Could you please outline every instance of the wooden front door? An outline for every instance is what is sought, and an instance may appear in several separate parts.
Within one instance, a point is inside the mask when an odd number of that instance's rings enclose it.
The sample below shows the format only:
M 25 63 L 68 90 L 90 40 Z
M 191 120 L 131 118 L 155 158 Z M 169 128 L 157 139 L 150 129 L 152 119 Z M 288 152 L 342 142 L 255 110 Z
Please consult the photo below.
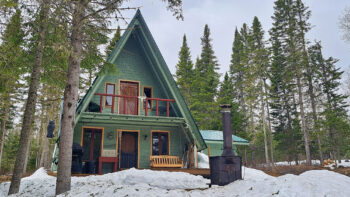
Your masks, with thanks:
M 138 166 L 138 132 L 121 132 L 119 137 L 120 143 L 120 148 L 119 153 L 120 159 L 119 157 L 120 165 L 119 163 L 120 168 L 130 168 L 134 167 L 137 168 Z
M 84 127 L 83 136 L 83 153 L 82 160 L 87 163 L 89 163 L 89 168 L 87 173 L 97 173 L 98 171 L 98 160 L 101 154 L 102 131 L 102 129 L 86 128 L 85 128 Z
M 138 99 L 136 98 L 121 98 L 123 97 L 119 98 L 119 114 L 125 114 L 134 115 L 138 115 Z M 139 84 L 134 82 L 130 82 L 122 81 L 120 83 L 120 95 L 127 96 L 133 96 L 137 97 L 139 94 Z

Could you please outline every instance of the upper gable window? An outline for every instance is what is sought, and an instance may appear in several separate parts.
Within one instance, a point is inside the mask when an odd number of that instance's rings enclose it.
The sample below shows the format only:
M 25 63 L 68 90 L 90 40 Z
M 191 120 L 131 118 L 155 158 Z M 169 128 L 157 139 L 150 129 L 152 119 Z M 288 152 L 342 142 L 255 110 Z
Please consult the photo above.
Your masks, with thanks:
M 144 87 L 143 90 L 143 96 L 146 96 L 148 98 L 152 98 L 152 87 Z M 144 110 L 147 106 L 147 109 L 151 109 L 152 107 L 152 101 L 150 100 L 149 99 L 147 104 L 146 106 L 146 101 L 145 99 L 143 104 L 144 106 Z
M 106 94 L 114 94 L 115 92 L 115 84 L 110 83 L 106 83 L 106 87 L 105 91 L 106 89 Z M 105 105 L 108 106 L 112 106 L 112 96 L 106 96 L 106 98 Z

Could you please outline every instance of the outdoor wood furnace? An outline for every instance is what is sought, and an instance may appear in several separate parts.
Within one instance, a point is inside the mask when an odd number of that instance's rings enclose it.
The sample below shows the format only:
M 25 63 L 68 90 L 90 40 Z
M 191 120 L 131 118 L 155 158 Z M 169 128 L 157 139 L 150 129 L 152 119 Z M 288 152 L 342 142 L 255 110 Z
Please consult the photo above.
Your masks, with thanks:
M 236 156 L 232 150 L 232 140 L 231 117 L 231 105 L 226 104 L 220 105 L 222 114 L 223 132 L 223 151 L 221 156 L 214 156 L 210 157 L 210 171 L 211 185 L 216 185 L 223 186 L 228 184 L 234 181 L 242 178 L 241 167 L 242 169 L 242 160 L 240 156 Z

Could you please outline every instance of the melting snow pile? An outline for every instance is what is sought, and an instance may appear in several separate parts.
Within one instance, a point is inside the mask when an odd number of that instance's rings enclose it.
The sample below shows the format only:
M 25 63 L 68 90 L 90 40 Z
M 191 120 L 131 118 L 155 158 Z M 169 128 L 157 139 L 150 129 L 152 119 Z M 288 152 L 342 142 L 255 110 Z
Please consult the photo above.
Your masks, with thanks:
M 225 186 L 215 186 L 208 188 L 207 184 L 210 181 L 201 177 L 179 172 L 168 172 L 132 169 L 98 176 L 78 177 L 72 177 L 72 190 L 60 196 L 63 196 L 128 196 L 192 196 L 196 197 L 213 196 L 254 196 L 258 197 L 271 196 L 303 196 L 307 197 L 318 196 L 324 196 L 329 197 L 333 196 L 342 197 L 349 196 L 350 192 L 350 178 L 346 176 L 327 170 L 318 170 L 308 171 L 298 176 L 294 175 L 286 175 L 278 177 L 273 177 L 268 175 L 261 171 L 248 168 L 243 168 L 243 174 L 244 180 L 237 181 Z M 32 176 L 22 179 L 19 196 L 54 196 L 55 188 L 56 178 L 48 175 L 45 170 L 39 168 Z M 0 196 L 7 196 L 7 192 L 9 188 L 9 182 L 0 184 Z
M 198 168 L 209 168 L 209 159 L 207 155 L 203 153 L 199 152 L 198 153 Z

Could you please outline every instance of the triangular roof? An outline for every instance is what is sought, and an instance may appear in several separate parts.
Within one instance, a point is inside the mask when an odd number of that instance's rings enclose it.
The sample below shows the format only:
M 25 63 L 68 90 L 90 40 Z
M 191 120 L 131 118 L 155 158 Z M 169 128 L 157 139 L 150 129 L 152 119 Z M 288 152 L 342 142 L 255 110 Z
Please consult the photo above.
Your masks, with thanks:
M 159 49 L 154 40 L 152 35 L 147 26 L 144 19 L 141 14 L 140 10 L 138 10 L 113 50 L 106 61 L 113 63 L 118 57 L 131 35 L 135 32 L 139 35 L 141 44 L 144 50 L 146 50 L 153 64 L 159 72 L 159 77 L 165 82 L 165 86 L 169 90 L 170 94 L 166 96 L 174 99 L 178 106 L 179 112 L 186 122 L 186 128 L 189 132 L 190 136 L 196 143 L 199 150 L 205 149 L 206 145 L 192 116 L 178 88 L 168 67 L 163 58 Z M 96 78 L 93 84 L 78 104 L 76 112 L 76 124 L 79 119 L 81 111 L 85 111 L 86 108 L 93 95 L 96 91 L 96 87 L 101 83 L 106 75 L 103 75 Z

